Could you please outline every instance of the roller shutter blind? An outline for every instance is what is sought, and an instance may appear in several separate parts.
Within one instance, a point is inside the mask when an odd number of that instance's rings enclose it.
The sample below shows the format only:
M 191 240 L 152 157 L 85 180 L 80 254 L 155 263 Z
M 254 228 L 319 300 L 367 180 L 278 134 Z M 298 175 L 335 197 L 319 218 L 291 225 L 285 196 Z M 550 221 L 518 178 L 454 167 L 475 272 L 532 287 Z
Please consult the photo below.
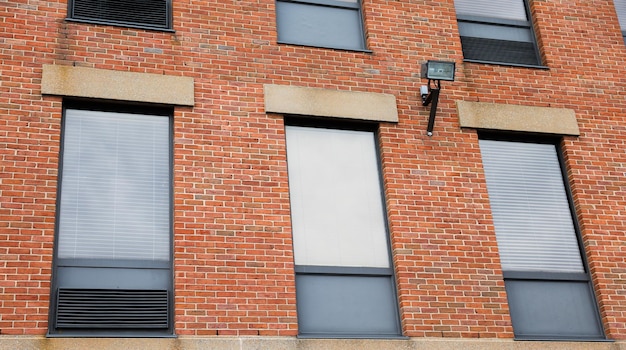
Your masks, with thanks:
M 480 140 L 480 145 L 490 201 L 503 270 L 512 271 L 584 272 L 572 217 L 565 189 L 555 146 L 550 144 L 543 144 L 486 140 Z

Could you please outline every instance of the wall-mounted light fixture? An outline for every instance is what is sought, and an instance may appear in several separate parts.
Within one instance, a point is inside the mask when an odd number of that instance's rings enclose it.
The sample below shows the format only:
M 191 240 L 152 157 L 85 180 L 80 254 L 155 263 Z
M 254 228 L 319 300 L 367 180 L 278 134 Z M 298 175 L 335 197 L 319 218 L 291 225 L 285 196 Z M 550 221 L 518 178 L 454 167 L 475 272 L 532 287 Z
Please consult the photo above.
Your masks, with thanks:
M 427 130 L 427 135 L 432 137 L 435 118 L 441 84 L 440 80 L 454 81 L 455 67 L 455 62 L 441 61 L 432 61 L 430 60 L 422 64 L 421 71 L 421 78 L 425 78 L 428 79 L 428 85 L 421 86 L 420 91 L 423 106 L 427 106 L 432 102 Z M 430 86 L 432 82 L 435 86 Z

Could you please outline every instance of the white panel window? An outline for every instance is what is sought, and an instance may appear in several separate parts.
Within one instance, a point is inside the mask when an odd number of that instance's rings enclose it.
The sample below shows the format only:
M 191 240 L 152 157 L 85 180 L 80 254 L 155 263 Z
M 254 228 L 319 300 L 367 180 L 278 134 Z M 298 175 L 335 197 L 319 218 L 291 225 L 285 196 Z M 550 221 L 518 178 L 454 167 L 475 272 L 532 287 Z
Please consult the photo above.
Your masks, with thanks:
M 393 276 L 391 268 L 384 207 L 374 132 L 288 125 L 286 129 L 287 150 L 296 278 L 296 290 L 300 336 L 323 337 L 396 337 L 401 334 Z
M 383 267 L 389 267 L 389 263 L 385 224 L 374 136 L 369 132 L 287 126 L 288 159 L 294 240 L 294 249 L 296 264 L 305 265 Z

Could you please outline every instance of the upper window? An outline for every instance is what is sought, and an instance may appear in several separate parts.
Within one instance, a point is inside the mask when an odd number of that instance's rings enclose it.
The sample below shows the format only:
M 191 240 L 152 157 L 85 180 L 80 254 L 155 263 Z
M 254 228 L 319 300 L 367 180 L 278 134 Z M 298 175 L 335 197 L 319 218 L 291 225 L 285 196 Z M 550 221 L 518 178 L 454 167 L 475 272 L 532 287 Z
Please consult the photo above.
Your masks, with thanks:
M 68 5 L 68 19 L 85 22 L 107 24 L 120 26 L 135 27 L 151 29 L 172 29 L 171 12 L 171 0 L 69 0 Z
M 622 36 L 623 34 L 625 45 L 626 43 L 626 0 L 614 0 L 617 13 L 619 21 L 622 31 Z
M 387 230 L 374 132 L 366 130 L 349 130 L 291 125 L 286 126 L 287 151 L 296 279 L 296 292 L 299 330 L 300 336 L 319 337 L 394 337 L 400 335 L 397 301 L 389 248 Z
M 551 143 L 537 143 L 481 138 L 480 146 L 493 218 L 515 338 L 541 340 L 572 339 L 595 340 L 604 338 L 603 332 L 590 280 L 579 244 L 575 219 L 572 213 L 569 196 L 563 177 L 556 145 Z
M 352 50 L 366 50 L 361 11 L 360 0 L 276 0 L 276 7 L 278 41 L 282 43 Z
M 524 0 L 455 0 L 455 4 L 464 59 L 468 61 L 533 66 L 541 65 L 540 57 L 535 38 L 527 6 Z
M 52 288 L 50 330 L 51 335 L 76 335 L 87 334 L 112 335 L 160 335 L 172 333 L 171 204 L 171 144 L 170 117 L 167 111 L 156 110 L 154 115 L 140 111 L 118 111 L 69 108 L 64 111 L 62 152 L 58 209 L 54 280 Z

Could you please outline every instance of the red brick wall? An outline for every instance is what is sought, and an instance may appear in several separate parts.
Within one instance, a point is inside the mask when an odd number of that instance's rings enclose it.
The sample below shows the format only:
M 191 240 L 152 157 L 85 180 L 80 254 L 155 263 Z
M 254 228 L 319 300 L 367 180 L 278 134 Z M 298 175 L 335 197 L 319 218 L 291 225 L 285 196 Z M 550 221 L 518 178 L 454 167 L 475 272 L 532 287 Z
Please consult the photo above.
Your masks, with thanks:
M 174 201 L 176 332 L 182 335 L 297 335 L 297 326 L 284 135 L 282 117 L 263 112 L 263 84 L 290 84 L 297 86 L 388 93 L 397 96 L 399 124 L 380 124 L 380 142 L 384 181 L 403 329 L 406 336 L 509 338 L 513 337 L 475 130 L 460 130 L 454 100 L 568 108 L 575 110 L 582 136 L 563 140 L 568 174 L 585 248 L 606 332 L 612 339 L 626 339 L 626 248 L 624 244 L 626 196 L 626 52 L 612 2 L 535 0 L 530 4 L 546 69 L 463 63 L 452 1 L 403 1 L 363 0 L 369 53 L 276 44 L 274 1 L 174 0 L 174 33 L 66 22 L 66 1 L 14 0 L 0 3 L 0 168 L 0 334 L 42 334 L 46 333 L 55 215 L 56 183 L 60 134 L 61 98 L 40 95 L 42 64 L 72 65 L 126 71 L 188 76 L 195 78 L 195 107 L 176 108 L 174 119 Z M 444 83 L 433 137 L 425 136 L 429 109 L 421 106 L 419 64 L 429 58 L 457 61 L 457 81 Z

